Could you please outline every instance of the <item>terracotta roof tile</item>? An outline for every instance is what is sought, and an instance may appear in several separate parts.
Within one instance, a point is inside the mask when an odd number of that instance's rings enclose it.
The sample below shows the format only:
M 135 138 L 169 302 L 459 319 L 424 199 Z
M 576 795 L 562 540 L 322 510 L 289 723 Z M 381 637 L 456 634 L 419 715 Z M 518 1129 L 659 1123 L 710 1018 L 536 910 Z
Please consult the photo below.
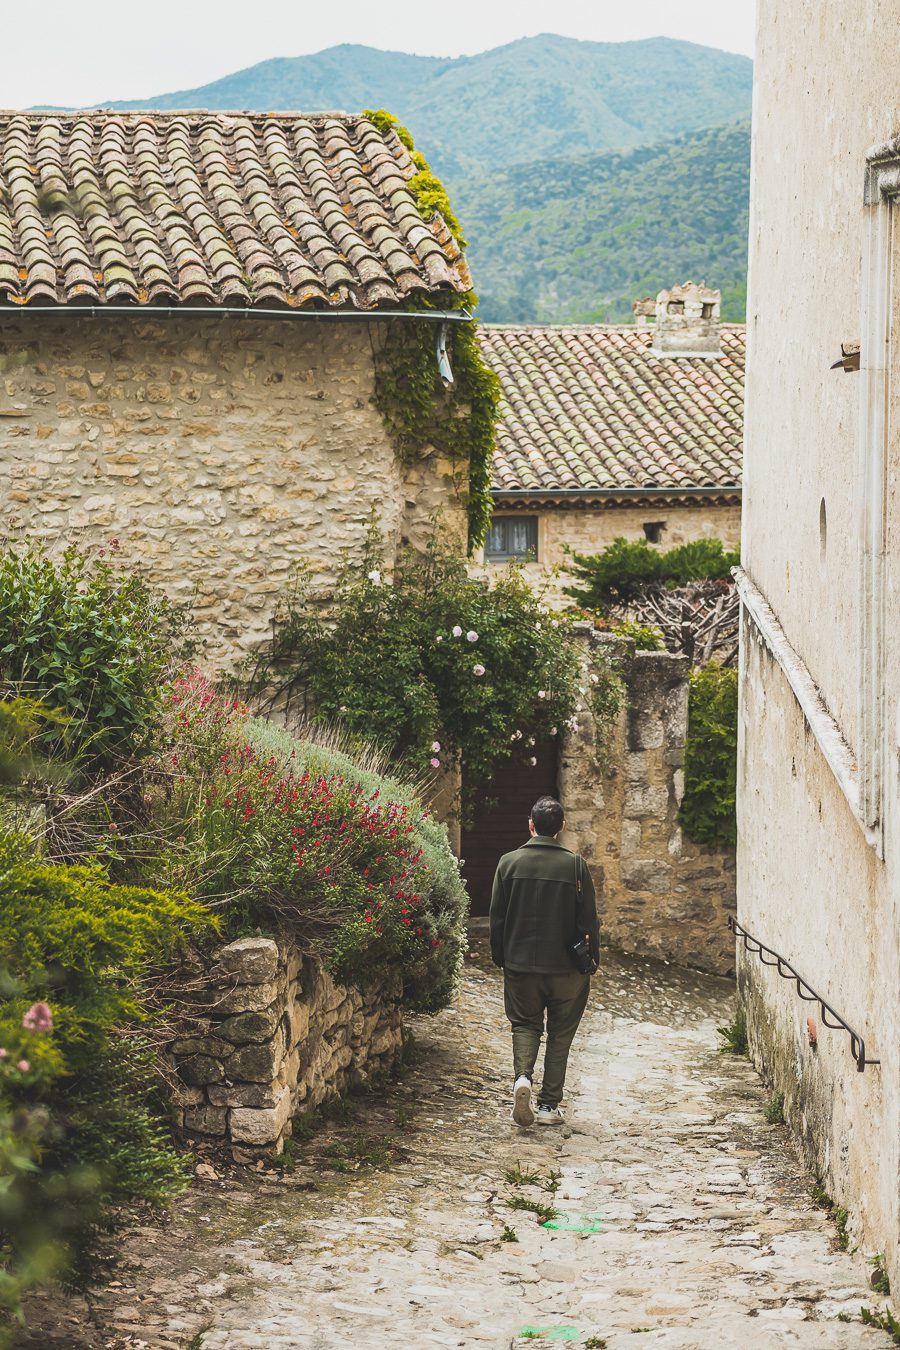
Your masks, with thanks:
M 393 131 L 383 135 L 366 117 L 345 115 L 90 112 L 61 115 L 0 113 L 0 304 L 168 304 L 245 306 L 374 308 L 403 305 L 413 293 L 465 292 L 472 286 L 466 262 L 440 216 L 424 221 L 407 186 L 416 166 Z
M 502 399 L 493 465 L 493 491 L 604 490 L 650 488 L 738 487 L 741 483 L 745 326 L 722 325 L 722 356 L 713 360 L 652 356 L 653 326 L 591 326 L 563 327 L 482 326 L 478 329 L 484 356 L 501 381 Z

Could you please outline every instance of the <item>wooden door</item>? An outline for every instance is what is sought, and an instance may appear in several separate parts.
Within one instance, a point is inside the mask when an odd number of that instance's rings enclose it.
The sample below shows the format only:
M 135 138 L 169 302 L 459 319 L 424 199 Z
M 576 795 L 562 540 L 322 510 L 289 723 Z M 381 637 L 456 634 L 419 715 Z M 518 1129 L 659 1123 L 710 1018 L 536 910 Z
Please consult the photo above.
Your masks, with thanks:
M 488 915 L 494 871 L 501 855 L 518 847 L 528 839 L 528 813 L 539 796 L 558 794 L 558 738 L 552 737 L 538 742 L 532 752 L 538 762 L 533 766 L 518 759 L 498 762 L 493 779 L 484 790 L 468 795 L 464 786 L 463 790 L 467 816 L 474 817 L 475 824 L 463 829 L 461 838 L 462 874 L 467 884 L 471 899 L 471 913 L 476 916 Z

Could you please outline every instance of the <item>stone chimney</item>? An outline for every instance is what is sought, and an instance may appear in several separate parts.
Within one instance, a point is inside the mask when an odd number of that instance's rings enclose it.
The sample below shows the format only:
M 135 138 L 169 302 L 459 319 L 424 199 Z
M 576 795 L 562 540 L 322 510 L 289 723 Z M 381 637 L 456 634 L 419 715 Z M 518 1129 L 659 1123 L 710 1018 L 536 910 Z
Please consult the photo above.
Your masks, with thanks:
M 633 302 L 632 306 L 634 317 L 634 322 L 636 326 L 644 327 L 649 325 L 650 318 L 656 316 L 656 301 L 651 297 L 644 297 Z
M 656 323 L 652 351 L 653 355 L 671 357 L 695 357 L 713 359 L 721 356 L 720 329 L 720 308 L 721 292 L 707 287 L 704 281 L 698 284 L 688 281 L 684 285 L 661 291 L 657 296 L 655 304 Z M 646 303 L 639 300 L 634 308 L 637 316 L 637 306 Z

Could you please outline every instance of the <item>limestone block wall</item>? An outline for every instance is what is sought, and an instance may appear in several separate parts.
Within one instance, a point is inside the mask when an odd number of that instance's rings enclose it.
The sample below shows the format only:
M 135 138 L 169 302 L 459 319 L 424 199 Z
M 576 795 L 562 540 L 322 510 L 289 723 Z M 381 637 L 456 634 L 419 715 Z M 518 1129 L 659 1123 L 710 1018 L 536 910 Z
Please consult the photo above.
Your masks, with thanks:
M 683 764 L 688 722 L 688 660 L 668 653 L 634 652 L 633 643 L 617 644 L 627 650 L 622 667 L 628 697 L 599 767 L 595 728 L 590 714 L 581 714 L 579 730 L 565 734 L 560 760 L 560 791 L 567 818 L 566 844 L 582 852 L 591 866 L 604 869 L 602 925 L 606 941 L 624 951 L 658 958 L 723 974 L 734 971 L 734 944 L 726 919 L 735 908 L 735 862 L 733 850 L 714 851 L 684 838 L 677 816 L 684 789 Z M 587 646 L 618 641 L 586 627 L 581 635 Z
M 344 552 L 361 544 L 374 517 L 392 550 L 405 538 L 424 543 L 436 510 L 464 538 L 464 481 L 450 464 L 426 452 L 407 468 L 400 464 L 374 401 L 374 355 L 385 342 L 386 322 L 335 323 L 228 318 L 64 317 L 3 315 L 0 332 L 0 532 L 39 537 L 45 541 L 118 542 L 124 562 L 138 563 L 175 599 L 191 603 L 208 644 L 207 659 L 223 665 L 267 636 L 275 599 L 299 561 L 309 560 L 317 580 L 330 580 Z
M 364 992 L 337 984 L 325 969 L 288 943 L 252 936 L 222 947 L 193 1001 L 203 1010 L 186 1035 L 174 1040 L 169 1049 L 174 1078 L 173 1100 L 178 1128 L 188 1135 L 226 1144 L 237 1150 L 278 1152 L 291 1132 L 291 1119 L 301 1110 L 310 1110 L 394 1064 L 403 1042 L 397 988 L 381 987 Z

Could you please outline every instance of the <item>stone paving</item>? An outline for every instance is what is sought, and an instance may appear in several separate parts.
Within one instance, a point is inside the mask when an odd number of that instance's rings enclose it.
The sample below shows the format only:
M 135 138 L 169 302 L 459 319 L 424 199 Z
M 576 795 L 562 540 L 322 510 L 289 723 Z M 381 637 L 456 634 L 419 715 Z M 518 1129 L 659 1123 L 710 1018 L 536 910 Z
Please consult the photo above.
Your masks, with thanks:
M 562 1343 L 614 1350 L 640 1345 L 705 1350 L 722 1347 L 886 1348 L 892 1338 L 859 1322 L 860 1305 L 877 1308 L 864 1255 L 840 1251 L 834 1226 L 809 1197 L 810 1180 L 795 1160 L 784 1128 L 764 1123 L 765 1091 L 748 1061 L 717 1053 L 715 1027 L 731 1017 L 732 985 L 658 965 L 610 958 L 595 988 L 571 1061 L 567 1126 L 520 1131 L 509 1122 L 508 1039 L 497 978 L 479 950 L 467 967 L 456 1006 L 415 1026 L 421 1053 L 417 1066 L 384 1097 L 363 1099 L 297 1145 L 298 1164 L 291 1173 L 225 1171 L 196 1183 L 167 1228 L 137 1230 L 127 1237 L 117 1280 L 94 1297 L 89 1322 L 74 1304 L 51 1336 L 35 1327 L 28 1345 L 150 1347 L 156 1350 L 329 1350 L 333 1347 L 519 1347 Z M 557 1213 L 545 1227 L 531 1206 L 550 1205 Z

